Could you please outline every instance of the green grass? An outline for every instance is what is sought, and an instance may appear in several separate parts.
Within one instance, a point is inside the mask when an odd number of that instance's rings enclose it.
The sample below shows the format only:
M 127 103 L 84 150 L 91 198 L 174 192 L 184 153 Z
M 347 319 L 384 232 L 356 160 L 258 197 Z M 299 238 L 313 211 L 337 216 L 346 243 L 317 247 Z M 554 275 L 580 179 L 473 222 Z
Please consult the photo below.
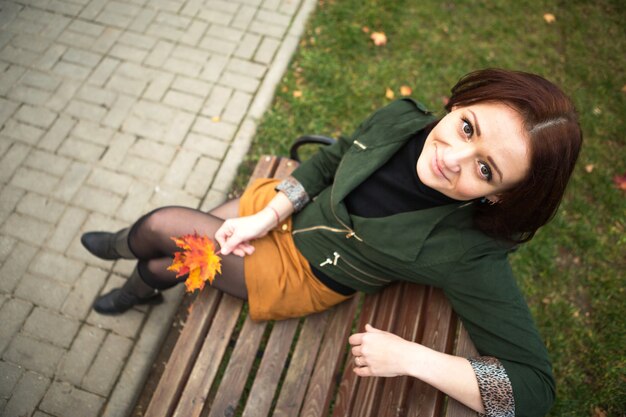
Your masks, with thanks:
M 401 84 L 411 86 L 415 97 L 434 110 L 441 109 L 443 99 L 460 76 L 472 70 L 492 66 L 536 72 L 557 83 L 573 98 L 580 113 L 585 139 L 584 148 L 563 205 L 555 220 L 512 257 L 513 266 L 551 354 L 558 383 L 558 397 L 551 416 L 624 416 L 626 400 L 625 331 L 626 304 L 624 291 L 626 194 L 613 186 L 612 176 L 626 172 L 625 134 L 626 94 L 621 89 L 626 83 L 626 10 L 619 0 L 569 1 L 493 0 L 439 1 L 321 0 L 273 103 L 260 126 L 246 164 L 248 168 L 262 153 L 285 155 L 293 139 L 306 132 L 330 135 L 349 134 L 367 114 L 390 101 L 384 97 L 386 87 L 393 89 L 398 97 Z M 361 28 L 387 33 L 388 45 L 376 48 Z M 550 25 L 543 20 L 544 13 L 553 13 L 557 20 Z M 293 97 L 294 90 L 303 91 L 300 98 Z M 584 168 L 593 165 L 591 173 Z

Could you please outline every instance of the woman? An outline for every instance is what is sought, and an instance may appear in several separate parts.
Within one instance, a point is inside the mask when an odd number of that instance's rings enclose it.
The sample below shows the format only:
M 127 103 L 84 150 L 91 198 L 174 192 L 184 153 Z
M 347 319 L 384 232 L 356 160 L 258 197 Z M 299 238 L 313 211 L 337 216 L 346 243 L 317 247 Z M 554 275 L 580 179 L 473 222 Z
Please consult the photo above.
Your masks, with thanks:
M 463 321 L 481 356 L 468 359 L 443 354 L 371 327 L 349 337 L 358 376 L 411 375 L 430 384 L 476 410 L 489 416 L 544 415 L 553 401 L 555 388 L 549 358 L 507 262 L 507 254 L 519 243 L 527 241 L 555 214 L 583 141 L 572 102 L 556 87 L 537 75 L 489 68 L 466 75 L 453 87 L 445 118 L 437 120 L 420 104 L 409 99 L 399 100 L 373 114 L 359 126 L 353 136 L 321 150 L 284 181 L 257 180 L 239 200 L 230 201 L 208 214 L 182 207 L 165 207 L 149 213 L 129 228 L 115 233 L 93 232 L 83 235 L 83 243 L 90 252 L 104 259 L 138 258 L 138 267 L 125 286 L 97 299 L 93 308 L 108 315 L 122 312 L 138 303 L 154 301 L 158 291 L 179 283 L 167 269 L 176 248 L 170 237 L 194 232 L 216 237 L 223 256 L 223 275 L 215 280 L 214 287 L 248 301 L 253 319 L 278 319 L 300 316 L 325 309 L 350 297 L 355 291 L 374 292 L 399 279 L 441 287 Z

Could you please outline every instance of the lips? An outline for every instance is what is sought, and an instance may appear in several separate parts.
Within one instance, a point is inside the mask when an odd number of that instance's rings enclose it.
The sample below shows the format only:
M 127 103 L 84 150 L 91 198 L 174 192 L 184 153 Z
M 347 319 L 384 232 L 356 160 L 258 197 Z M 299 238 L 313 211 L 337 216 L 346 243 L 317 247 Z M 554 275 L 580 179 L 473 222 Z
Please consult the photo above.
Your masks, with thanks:
M 435 143 L 435 151 L 433 157 L 431 161 L 431 167 L 433 171 L 436 175 L 450 181 L 444 173 L 441 167 L 437 153 L 437 147 Z

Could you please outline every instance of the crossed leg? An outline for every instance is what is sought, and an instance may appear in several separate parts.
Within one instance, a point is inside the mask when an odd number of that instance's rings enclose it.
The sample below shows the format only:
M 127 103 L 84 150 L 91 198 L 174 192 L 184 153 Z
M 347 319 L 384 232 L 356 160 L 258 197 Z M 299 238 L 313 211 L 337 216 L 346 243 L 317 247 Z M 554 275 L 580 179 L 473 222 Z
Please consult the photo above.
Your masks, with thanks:
M 166 269 L 172 262 L 173 253 L 179 250 L 170 237 L 179 236 L 196 232 L 212 238 L 225 219 L 238 216 L 239 200 L 235 199 L 225 203 L 208 213 L 191 208 L 172 206 L 157 209 L 143 216 L 133 225 L 129 237 L 129 244 L 132 251 L 139 259 L 138 264 L 139 273 L 146 283 L 154 288 L 165 289 L 176 285 L 183 280 L 175 277 L 175 273 Z M 244 259 L 233 254 L 222 256 L 222 274 L 215 279 L 212 286 L 233 296 L 243 299 L 247 299 L 247 290 L 244 277 Z

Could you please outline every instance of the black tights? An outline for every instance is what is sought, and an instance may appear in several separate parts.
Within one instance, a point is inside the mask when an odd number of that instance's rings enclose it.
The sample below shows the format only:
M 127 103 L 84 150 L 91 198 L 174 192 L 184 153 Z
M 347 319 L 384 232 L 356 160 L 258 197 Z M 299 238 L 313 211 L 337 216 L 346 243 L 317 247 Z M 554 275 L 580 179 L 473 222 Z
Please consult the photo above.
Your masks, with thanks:
M 175 273 L 166 269 L 172 262 L 174 252 L 180 250 L 170 238 L 195 233 L 209 236 L 212 240 L 214 235 L 225 219 L 238 216 L 239 199 L 234 199 L 227 202 L 208 213 L 191 208 L 172 206 L 159 208 L 143 216 L 132 226 L 129 236 L 129 246 L 138 259 L 138 271 L 143 280 L 153 288 L 166 289 L 174 286 L 184 281 L 183 277 L 177 279 Z M 242 299 L 247 299 L 247 291 L 244 278 L 244 265 L 243 258 L 233 255 L 221 256 L 222 260 L 222 274 L 218 275 L 214 281 L 213 286 L 229 294 Z

